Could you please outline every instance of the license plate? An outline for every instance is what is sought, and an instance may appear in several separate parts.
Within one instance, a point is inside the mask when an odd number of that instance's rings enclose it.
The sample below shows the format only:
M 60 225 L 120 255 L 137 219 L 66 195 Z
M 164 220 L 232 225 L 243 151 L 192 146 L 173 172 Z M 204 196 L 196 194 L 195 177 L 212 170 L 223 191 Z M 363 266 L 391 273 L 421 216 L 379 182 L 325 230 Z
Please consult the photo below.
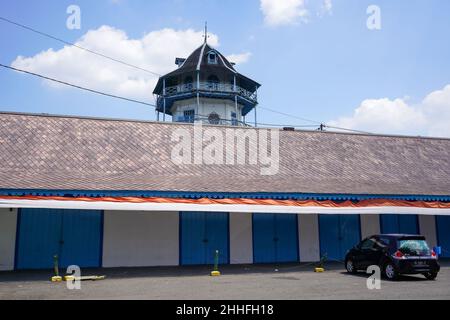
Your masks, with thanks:
M 424 266 L 429 264 L 425 261 L 414 261 L 414 265 L 420 266 Z

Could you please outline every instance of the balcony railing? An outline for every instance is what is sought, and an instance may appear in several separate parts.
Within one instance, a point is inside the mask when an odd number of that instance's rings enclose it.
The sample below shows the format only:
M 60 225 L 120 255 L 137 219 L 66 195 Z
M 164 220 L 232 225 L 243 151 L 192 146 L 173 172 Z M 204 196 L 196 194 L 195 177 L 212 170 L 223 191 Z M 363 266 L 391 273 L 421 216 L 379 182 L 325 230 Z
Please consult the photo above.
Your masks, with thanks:
M 212 122 L 208 117 L 196 116 L 176 116 L 178 117 L 174 117 L 174 122 L 194 123 L 198 123 L 200 122 L 206 124 L 222 125 L 233 126 L 246 126 L 248 127 L 251 126 L 243 122 L 236 119 L 226 120 L 228 119 L 216 119 Z
M 235 87 L 233 84 L 218 83 L 210 82 L 200 82 L 198 88 L 199 92 L 223 93 L 232 94 L 236 94 L 254 102 L 257 102 L 257 92 L 251 92 L 245 89 L 238 86 Z M 184 93 L 195 92 L 197 91 L 197 83 L 188 83 L 186 84 L 178 85 L 176 86 L 166 87 L 165 92 L 165 96 L 169 97 Z

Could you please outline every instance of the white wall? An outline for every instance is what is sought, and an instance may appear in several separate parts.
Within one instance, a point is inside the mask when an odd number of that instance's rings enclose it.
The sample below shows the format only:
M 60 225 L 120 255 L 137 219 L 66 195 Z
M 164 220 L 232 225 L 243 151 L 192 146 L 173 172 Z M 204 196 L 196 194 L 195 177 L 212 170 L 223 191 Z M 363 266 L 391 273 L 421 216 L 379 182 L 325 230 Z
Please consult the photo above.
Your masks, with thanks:
M 105 211 L 104 218 L 103 261 L 103 267 L 149 266 L 158 266 L 179 265 L 179 216 L 178 212 L 148 212 L 114 211 Z
M 437 234 L 436 229 L 435 216 L 431 216 L 419 215 L 418 217 L 420 234 L 426 237 L 427 241 L 428 244 L 432 247 L 437 246 Z
M 0 271 L 10 270 L 14 270 L 15 247 L 16 239 L 17 217 L 17 210 L 15 209 L 11 210 L 6 208 L 0 208 Z
M 252 213 L 229 213 L 230 223 L 230 264 L 245 264 L 253 262 L 253 254 L 252 231 Z
M 184 100 L 174 102 L 171 110 L 174 118 L 181 117 L 184 115 L 184 111 L 194 109 L 200 117 L 207 116 L 213 112 L 217 113 L 221 119 L 231 120 L 231 112 L 235 112 L 235 104 L 232 100 L 220 99 L 206 98 L 200 97 L 200 103 L 197 110 L 197 98 Z M 242 122 L 242 105 L 238 103 L 238 109 L 237 120 Z
M 361 235 L 362 239 L 372 235 L 379 234 L 380 232 L 380 219 L 379 215 L 372 214 L 368 215 L 361 214 L 360 216 L 361 228 Z
M 303 214 L 298 216 L 299 243 L 300 259 L 301 262 L 312 262 L 321 260 L 320 259 L 319 227 L 318 216 L 317 214 Z

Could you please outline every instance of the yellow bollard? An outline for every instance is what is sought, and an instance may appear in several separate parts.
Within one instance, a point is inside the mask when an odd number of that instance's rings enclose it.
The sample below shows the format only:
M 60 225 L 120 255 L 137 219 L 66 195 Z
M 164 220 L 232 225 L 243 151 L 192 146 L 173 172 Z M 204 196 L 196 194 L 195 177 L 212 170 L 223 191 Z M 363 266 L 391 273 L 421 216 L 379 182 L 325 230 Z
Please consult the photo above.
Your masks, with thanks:
M 54 268 L 55 276 L 51 277 L 51 282 L 62 282 L 62 278 L 63 277 L 59 276 L 59 268 L 58 259 L 58 255 L 54 255 Z
M 213 276 L 220 276 L 221 274 L 218 269 L 219 257 L 219 252 L 217 249 L 215 252 L 214 266 L 214 270 L 213 270 L 210 275 Z

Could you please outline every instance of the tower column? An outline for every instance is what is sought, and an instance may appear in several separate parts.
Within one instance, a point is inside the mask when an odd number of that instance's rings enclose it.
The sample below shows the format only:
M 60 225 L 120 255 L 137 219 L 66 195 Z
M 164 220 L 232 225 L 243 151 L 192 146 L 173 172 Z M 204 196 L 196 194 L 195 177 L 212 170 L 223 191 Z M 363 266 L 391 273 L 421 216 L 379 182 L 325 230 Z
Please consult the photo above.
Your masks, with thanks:
M 255 114 L 255 127 L 259 126 L 257 124 L 257 103 L 254 108 Z M 256 98 L 257 96 L 257 92 L 258 88 L 256 85 L 255 92 Z
M 166 81 L 164 77 L 163 82 L 163 121 L 165 121 L 166 113 Z
M 197 71 L 197 81 L 196 85 L 197 91 L 197 109 L 195 113 L 195 117 L 196 115 L 198 118 L 199 113 L 200 97 L 199 98 L 200 82 L 200 71 Z
M 236 117 L 236 121 L 238 121 L 238 105 L 237 98 L 238 100 L 237 94 L 236 77 L 236 75 L 234 75 L 234 79 L 233 90 L 235 94 L 235 109 Z M 233 126 L 233 123 L 232 124 Z

